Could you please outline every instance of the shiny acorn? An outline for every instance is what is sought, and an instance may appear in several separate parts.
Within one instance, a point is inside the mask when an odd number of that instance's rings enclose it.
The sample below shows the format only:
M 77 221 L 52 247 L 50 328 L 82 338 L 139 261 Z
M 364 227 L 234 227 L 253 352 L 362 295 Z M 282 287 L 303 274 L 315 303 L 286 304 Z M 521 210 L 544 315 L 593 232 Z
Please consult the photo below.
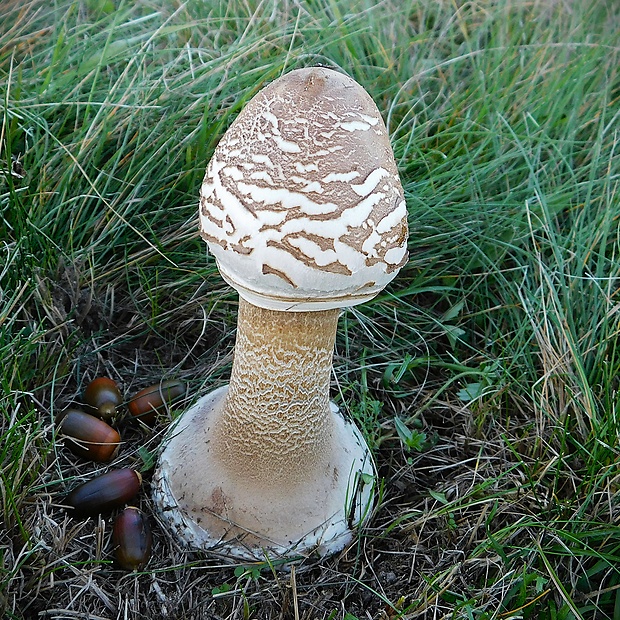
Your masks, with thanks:
M 140 488 L 142 479 L 139 473 L 131 469 L 116 469 L 92 479 L 77 487 L 68 494 L 65 501 L 79 516 L 93 516 L 124 505 L 136 496 Z
M 117 431 L 102 420 L 77 409 L 70 409 L 65 412 L 59 423 L 58 432 L 66 437 L 66 445 L 73 452 L 79 456 L 97 462 L 106 462 L 110 460 L 117 450 L 121 439 Z
M 165 411 L 165 407 L 185 395 L 187 388 L 184 382 L 176 380 L 169 380 L 155 385 L 149 386 L 139 391 L 128 403 L 128 410 L 132 416 L 150 425 L 155 423 L 157 414 Z
M 118 386 L 115 381 L 107 377 L 98 377 L 88 384 L 84 393 L 84 402 L 89 408 L 89 412 L 102 418 L 106 421 L 116 415 L 118 407 L 122 404 L 123 400 L 122 395 Z
M 131 506 L 124 509 L 117 517 L 114 522 L 112 540 L 115 547 L 114 551 L 117 563 L 122 568 L 128 570 L 139 570 L 144 567 L 150 558 L 152 541 L 151 531 L 146 515 L 136 507 Z

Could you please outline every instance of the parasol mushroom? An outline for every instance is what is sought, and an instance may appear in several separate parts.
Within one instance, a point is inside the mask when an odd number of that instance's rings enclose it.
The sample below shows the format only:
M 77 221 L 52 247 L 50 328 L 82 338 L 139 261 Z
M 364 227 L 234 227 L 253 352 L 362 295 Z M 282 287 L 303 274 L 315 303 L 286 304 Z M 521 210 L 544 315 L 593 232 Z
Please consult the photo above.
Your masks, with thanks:
M 201 190 L 200 229 L 224 279 L 240 293 L 238 327 L 230 384 L 203 397 L 181 417 L 166 438 L 153 481 L 154 498 L 162 516 L 186 545 L 238 559 L 257 559 L 329 554 L 343 548 L 370 512 L 374 496 L 375 471 L 370 452 L 359 430 L 328 399 L 339 309 L 369 300 L 385 287 L 406 261 L 407 215 L 403 192 L 385 126 L 371 97 L 353 79 L 325 67 L 294 70 L 266 86 L 245 107 L 219 143 L 209 163 Z

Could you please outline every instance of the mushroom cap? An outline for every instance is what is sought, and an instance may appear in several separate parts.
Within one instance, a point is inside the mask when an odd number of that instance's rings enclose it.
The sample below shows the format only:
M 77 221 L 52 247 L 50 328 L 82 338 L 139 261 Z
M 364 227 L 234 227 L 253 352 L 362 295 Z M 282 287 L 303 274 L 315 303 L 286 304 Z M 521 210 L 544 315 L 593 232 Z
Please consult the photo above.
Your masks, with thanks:
M 208 165 L 200 194 L 200 230 L 218 264 L 221 275 L 248 302 L 273 310 L 313 311 L 354 305 L 371 299 L 391 281 L 407 260 L 407 214 L 403 191 L 386 129 L 376 105 L 363 88 L 348 76 L 323 67 L 294 70 L 269 84 L 246 105 L 220 141 Z

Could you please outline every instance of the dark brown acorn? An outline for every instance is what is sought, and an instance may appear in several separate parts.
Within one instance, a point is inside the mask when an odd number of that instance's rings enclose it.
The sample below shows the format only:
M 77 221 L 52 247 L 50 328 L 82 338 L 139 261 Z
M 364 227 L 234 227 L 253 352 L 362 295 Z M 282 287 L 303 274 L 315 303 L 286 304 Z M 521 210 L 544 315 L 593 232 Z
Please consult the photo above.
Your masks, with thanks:
M 136 496 L 140 488 L 142 479 L 139 473 L 130 469 L 116 469 L 99 476 L 75 488 L 66 498 L 65 503 L 72 507 L 78 516 L 93 516 L 103 512 L 107 512 L 128 502 Z
M 118 407 L 122 404 L 123 400 L 121 393 L 115 381 L 106 377 L 99 377 L 89 383 L 84 393 L 84 398 L 85 404 L 89 406 L 90 412 L 106 420 L 111 418 L 116 415 Z
M 169 380 L 161 383 L 147 387 L 141 390 L 129 401 L 128 406 L 129 411 L 132 416 L 141 420 L 150 425 L 155 423 L 157 414 L 165 411 L 165 407 L 185 395 L 187 387 L 184 382 L 176 380 Z
M 114 552 L 118 564 L 121 568 L 134 571 L 143 568 L 149 560 L 151 552 L 152 536 L 147 517 L 137 507 L 126 507 L 114 521 L 112 538 L 115 548 Z
M 68 409 L 59 423 L 59 432 L 67 438 L 66 445 L 73 452 L 79 456 L 98 462 L 106 462 L 110 460 L 118 448 L 121 439 L 118 432 L 102 420 L 77 409 Z

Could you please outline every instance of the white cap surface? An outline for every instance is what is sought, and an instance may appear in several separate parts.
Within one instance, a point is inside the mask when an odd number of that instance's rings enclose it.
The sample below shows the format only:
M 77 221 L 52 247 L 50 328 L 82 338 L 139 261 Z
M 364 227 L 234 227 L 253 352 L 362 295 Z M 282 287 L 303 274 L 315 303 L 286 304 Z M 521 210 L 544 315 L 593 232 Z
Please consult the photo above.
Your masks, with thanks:
M 294 70 L 265 87 L 247 104 L 221 140 L 209 163 L 201 189 L 200 227 L 224 279 L 252 304 L 275 310 L 323 310 L 362 303 L 379 293 L 407 261 L 407 215 L 404 197 L 386 128 L 374 102 L 362 87 L 347 76 L 323 67 Z

